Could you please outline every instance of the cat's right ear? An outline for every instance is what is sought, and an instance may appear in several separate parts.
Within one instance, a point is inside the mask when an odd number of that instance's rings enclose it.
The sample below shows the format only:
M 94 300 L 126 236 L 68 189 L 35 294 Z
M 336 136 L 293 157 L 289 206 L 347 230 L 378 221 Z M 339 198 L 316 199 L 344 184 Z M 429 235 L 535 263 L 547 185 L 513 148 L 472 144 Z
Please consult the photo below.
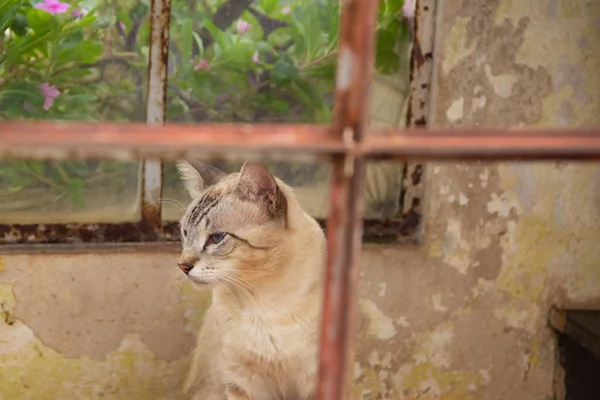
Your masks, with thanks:
M 226 173 L 216 168 L 204 163 L 197 161 L 190 161 L 182 160 L 177 163 L 177 168 L 186 188 L 190 194 L 192 198 L 200 196 L 206 188 L 217 183 L 227 175 Z

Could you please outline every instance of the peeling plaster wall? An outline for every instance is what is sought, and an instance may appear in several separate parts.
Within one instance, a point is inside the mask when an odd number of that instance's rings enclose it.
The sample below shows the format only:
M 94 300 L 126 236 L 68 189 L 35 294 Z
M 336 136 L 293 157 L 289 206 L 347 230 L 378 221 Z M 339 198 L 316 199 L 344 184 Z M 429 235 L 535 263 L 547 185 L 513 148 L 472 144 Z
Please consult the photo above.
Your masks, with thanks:
M 363 315 L 354 374 L 354 398 L 420 399 L 552 399 L 561 385 L 553 335 L 545 322 L 550 305 L 600 307 L 600 223 L 600 165 L 589 163 L 547 162 L 543 163 L 443 163 L 427 165 L 425 234 L 419 249 L 367 246 L 360 290 L 360 310 Z M 462 127 L 482 126 L 579 127 L 600 125 L 600 2 L 591 0 L 459 0 L 438 2 L 433 80 L 429 124 Z
M 360 314 L 352 399 L 445 399 L 449 400 L 552 399 L 560 372 L 556 367 L 555 342 L 545 320 L 550 304 L 600 306 L 600 223 L 600 168 L 593 164 L 550 163 L 434 164 L 427 165 L 425 232 L 420 246 L 367 245 L 363 251 L 358 310 Z M 37 399 L 174 399 L 188 365 L 188 357 L 203 311 L 211 299 L 184 284 L 180 295 L 168 284 L 176 253 L 100 253 L 96 254 L 6 255 L 0 257 L 0 400 Z M 433 125 L 478 126 L 597 126 L 600 122 L 600 3 L 592 0 L 440 0 L 434 57 L 434 82 L 429 123 Z

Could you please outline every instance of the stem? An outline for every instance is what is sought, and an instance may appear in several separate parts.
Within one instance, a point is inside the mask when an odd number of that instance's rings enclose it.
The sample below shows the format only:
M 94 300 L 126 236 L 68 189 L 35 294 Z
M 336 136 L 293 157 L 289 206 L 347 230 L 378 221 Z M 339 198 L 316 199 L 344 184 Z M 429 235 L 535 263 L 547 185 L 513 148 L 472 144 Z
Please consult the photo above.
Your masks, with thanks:
M 55 189 L 59 188 L 57 187 L 60 187 L 50 180 L 38 174 L 31 169 L 27 163 L 26 161 L 24 164 L 25 170 L 26 172 L 35 178 L 51 187 Z
M 63 182 L 69 185 L 71 180 L 66 172 L 60 163 L 54 160 L 53 165 L 56 169 Z

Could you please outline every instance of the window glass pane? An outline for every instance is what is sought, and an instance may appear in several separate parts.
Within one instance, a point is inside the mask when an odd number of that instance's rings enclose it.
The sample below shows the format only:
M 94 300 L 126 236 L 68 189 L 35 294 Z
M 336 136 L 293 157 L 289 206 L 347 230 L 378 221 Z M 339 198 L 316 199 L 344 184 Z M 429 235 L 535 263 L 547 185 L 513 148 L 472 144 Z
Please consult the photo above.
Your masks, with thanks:
M 171 46 L 169 65 L 168 121 L 190 123 L 217 122 L 322 123 L 331 121 L 340 6 L 338 1 L 324 0 L 259 0 L 255 1 L 191 0 L 173 0 L 170 26 Z
M 258 0 L 237 19 L 233 18 L 222 33 L 233 43 L 240 41 L 252 43 L 264 41 L 278 43 L 279 36 L 299 42 L 298 49 L 293 45 L 287 50 L 301 78 L 306 70 L 305 63 L 326 66 L 330 73 L 313 78 L 320 97 L 327 99 L 333 94 L 337 39 L 337 2 L 316 0 L 292 1 Z M 283 118 L 275 121 L 297 122 L 300 114 L 305 122 L 322 122 L 330 119 L 309 118 L 306 113 L 312 106 L 289 106 L 298 100 L 291 95 L 297 83 L 276 84 L 271 80 L 264 86 L 256 87 L 254 76 L 270 77 L 277 67 L 248 63 L 249 72 L 238 77 L 239 81 L 229 78 L 229 66 L 223 65 L 218 68 L 204 69 L 197 63 L 183 67 L 175 87 L 187 84 L 187 93 L 197 97 L 195 101 L 206 105 L 201 114 L 187 113 L 185 121 L 240 121 L 251 122 L 272 121 L 273 111 L 265 112 L 256 98 L 275 99 L 289 104 L 282 112 Z M 405 126 L 407 101 L 409 90 L 409 29 L 407 21 L 402 15 L 402 2 L 381 1 L 377 31 L 376 74 L 371 86 L 369 102 L 369 124 L 371 128 L 396 128 Z M 399 214 L 402 191 L 403 165 L 397 162 L 370 162 L 367 166 L 367 179 L 365 193 L 365 219 L 393 218 Z M 302 206 L 314 217 L 326 219 L 328 211 L 329 168 L 327 164 L 278 164 L 269 166 L 270 171 L 295 188 L 295 192 Z M 201 31 L 201 18 L 212 17 L 222 2 L 196 2 L 196 14 L 174 16 L 171 31 L 185 32 L 185 21 L 192 17 L 193 30 Z M 165 168 L 163 197 L 187 205 L 189 197 L 180 184 L 173 164 L 167 164 Z M 256 18 L 258 12 L 291 25 L 271 31 L 266 39 Z M 335 37 L 335 46 L 327 50 L 315 50 L 316 59 L 312 59 L 300 51 L 309 39 L 303 35 L 306 31 L 303 24 L 316 36 L 315 43 L 324 48 L 332 45 Z M 163 217 L 168 220 L 177 220 L 181 214 L 180 208 L 168 200 L 163 205 Z M 179 98 L 172 93 L 170 97 L 170 113 L 177 108 L 184 109 Z M 253 27 L 242 35 L 237 30 L 238 21 L 248 21 Z M 219 166 L 230 172 L 239 170 L 239 165 L 223 164 Z M 218 44 L 211 44 L 204 58 L 210 60 Z M 319 10 L 320 19 L 307 17 L 312 10 Z M 185 49 L 192 49 L 193 45 L 180 42 Z M 284 55 L 274 54 L 275 63 Z M 329 100 L 326 110 L 331 110 L 332 104 Z M 238 116 L 237 109 L 246 111 Z M 255 45 L 261 55 L 262 47 Z M 210 91 L 201 88 L 211 86 Z M 213 5 L 204 7 L 200 3 Z M 247 92 L 239 91 L 242 86 Z M 211 98 L 204 97 L 208 92 Z M 222 114 L 219 110 L 228 110 Z M 320 24 L 311 23 L 318 20 Z
M 62 0 L 58 2 L 46 0 L 1 0 L 0 5 L 0 77 L 0 119 L 105 122 L 144 121 L 145 108 L 149 25 L 149 2 L 134 0 Z M 1 162 L 0 167 L 0 197 L 3 201 L 0 210 L 0 223 L 103 222 L 117 222 L 139 220 L 139 165 L 113 162 Z

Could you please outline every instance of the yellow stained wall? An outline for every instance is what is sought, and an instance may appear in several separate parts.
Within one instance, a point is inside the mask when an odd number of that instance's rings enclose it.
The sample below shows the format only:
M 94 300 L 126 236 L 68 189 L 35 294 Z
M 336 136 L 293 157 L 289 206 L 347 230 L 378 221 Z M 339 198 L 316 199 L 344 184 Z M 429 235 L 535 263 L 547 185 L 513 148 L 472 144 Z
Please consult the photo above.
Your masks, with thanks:
M 425 234 L 419 246 L 367 245 L 362 256 L 356 355 L 352 399 L 550 399 L 554 395 L 554 378 L 559 377 L 553 337 L 545 322 L 550 304 L 600 305 L 600 223 L 600 168 L 593 163 L 439 163 L 427 165 Z M 188 364 L 188 355 L 208 297 L 184 285 L 181 296 L 166 286 L 177 254 L 152 252 L 100 253 L 92 254 L 3 255 L 0 264 L 0 399 L 174 399 Z M 434 85 L 429 121 L 430 125 L 535 127 L 542 126 L 570 127 L 593 126 L 600 122 L 600 34 L 600 3 L 592 0 L 459 0 L 439 2 L 434 59 Z

